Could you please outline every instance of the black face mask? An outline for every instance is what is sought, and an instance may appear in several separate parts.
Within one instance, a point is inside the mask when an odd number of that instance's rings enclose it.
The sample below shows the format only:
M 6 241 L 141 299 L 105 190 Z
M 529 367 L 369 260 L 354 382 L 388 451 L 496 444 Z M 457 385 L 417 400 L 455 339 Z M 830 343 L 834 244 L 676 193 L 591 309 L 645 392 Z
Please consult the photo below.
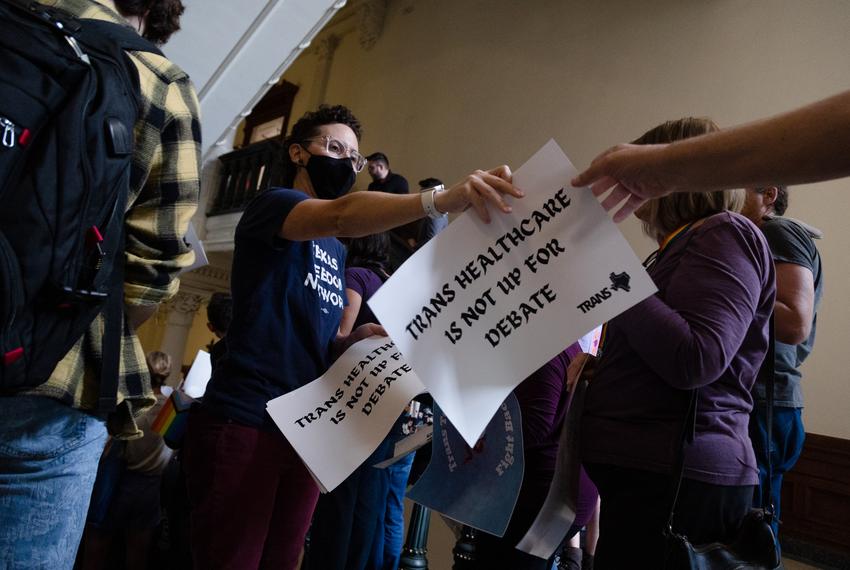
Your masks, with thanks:
M 356 175 L 349 158 L 337 158 L 309 153 L 312 155 L 305 167 L 317 197 L 323 199 L 335 199 L 348 193 L 355 183 Z

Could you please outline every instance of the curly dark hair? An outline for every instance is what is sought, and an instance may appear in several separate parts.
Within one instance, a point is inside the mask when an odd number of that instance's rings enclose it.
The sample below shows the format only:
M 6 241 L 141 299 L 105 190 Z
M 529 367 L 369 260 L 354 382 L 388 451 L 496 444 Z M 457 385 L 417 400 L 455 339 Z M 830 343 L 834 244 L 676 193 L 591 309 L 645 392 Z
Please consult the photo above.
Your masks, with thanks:
M 180 18 L 185 9 L 181 0 L 113 0 L 117 9 L 123 16 L 133 16 L 141 18 L 145 23 L 143 36 L 157 45 L 164 45 L 174 33 L 180 29 Z
M 224 335 L 228 330 L 232 317 L 232 298 L 229 293 L 215 292 L 211 297 L 207 309 L 207 317 L 209 322 L 212 326 L 219 334 Z
M 772 206 L 774 214 L 778 216 L 783 216 L 788 208 L 789 198 L 787 186 L 777 186 L 777 196 L 775 201 Z
M 291 187 L 294 181 L 297 170 L 296 164 L 289 158 L 289 148 L 294 144 L 299 144 L 307 139 L 316 136 L 319 132 L 319 127 L 330 124 L 344 124 L 351 128 L 359 142 L 362 132 L 361 124 L 349 108 L 341 105 L 328 106 L 323 104 L 315 111 L 305 113 L 293 126 L 289 135 L 284 141 L 284 149 L 283 182 L 285 187 Z

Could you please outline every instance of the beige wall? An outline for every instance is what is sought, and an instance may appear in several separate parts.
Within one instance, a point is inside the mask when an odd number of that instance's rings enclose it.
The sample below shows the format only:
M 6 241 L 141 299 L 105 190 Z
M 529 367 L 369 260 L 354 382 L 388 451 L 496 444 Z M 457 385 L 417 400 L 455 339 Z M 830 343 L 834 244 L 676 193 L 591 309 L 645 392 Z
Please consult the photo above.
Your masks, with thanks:
M 140 327 L 137 332 L 141 345 L 146 353 L 156 350 L 160 350 L 165 330 L 167 315 L 167 310 L 161 305 L 156 313 L 144 323 Z
M 848 88 L 850 81 L 850 5 L 843 0 L 771 1 L 719 0 L 705 1 L 587 2 L 559 0 L 398 0 L 391 2 L 383 34 L 371 51 L 361 49 L 356 32 L 344 36 L 333 61 L 326 100 L 350 105 L 364 124 L 363 153 L 381 150 L 389 155 L 394 169 L 414 182 L 429 175 L 453 181 L 472 169 L 506 163 L 517 167 L 550 137 L 555 137 L 579 167 L 607 146 L 633 138 L 663 120 L 691 114 L 711 116 L 723 127 L 775 113 Z M 849 308 L 841 292 L 850 289 L 850 265 L 846 261 L 850 238 L 842 217 L 850 204 L 850 180 L 795 189 L 789 213 L 824 229 L 827 238 L 819 244 L 826 271 L 826 296 L 820 312 L 817 349 L 805 366 L 806 422 L 809 432 L 850 438 L 850 388 L 843 362 Z M 298 118 L 315 101 L 313 74 L 318 58 L 308 51 L 284 76 L 301 87 L 292 113 Z M 640 256 L 653 249 L 634 223 L 624 223 L 622 229 Z M 361 189 L 370 182 L 364 171 L 357 183 Z

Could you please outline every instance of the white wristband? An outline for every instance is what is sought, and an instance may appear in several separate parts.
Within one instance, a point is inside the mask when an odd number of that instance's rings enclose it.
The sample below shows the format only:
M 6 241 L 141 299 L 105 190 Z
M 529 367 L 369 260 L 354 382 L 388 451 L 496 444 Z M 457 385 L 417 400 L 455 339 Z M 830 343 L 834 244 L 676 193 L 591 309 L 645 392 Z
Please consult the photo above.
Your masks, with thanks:
M 439 219 L 447 214 L 441 212 L 436 208 L 435 201 L 436 194 L 444 190 L 444 185 L 440 184 L 440 185 L 424 190 L 420 193 L 421 201 L 423 209 L 427 216 L 433 219 Z

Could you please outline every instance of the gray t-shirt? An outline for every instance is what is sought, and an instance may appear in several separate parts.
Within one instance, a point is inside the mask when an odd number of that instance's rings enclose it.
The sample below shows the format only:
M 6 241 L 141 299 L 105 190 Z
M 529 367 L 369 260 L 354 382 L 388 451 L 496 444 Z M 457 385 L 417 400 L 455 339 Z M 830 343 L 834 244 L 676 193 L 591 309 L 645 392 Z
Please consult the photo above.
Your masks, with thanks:
M 801 383 L 802 376 L 799 368 L 811 352 L 815 339 L 817 310 L 822 296 L 823 280 L 820 256 L 810 233 L 800 224 L 782 217 L 776 217 L 763 223 L 760 228 L 764 234 L 770 247 L 775 263 L 792 263 L 809 269 L 813 274 L 815 293 L 815 313 L 809 338 L 797 345 L 790 345 L 777 341 L 775 348 L 775 386 L 774 407 L 796 408 L 803 407 L 803 397 Z M 766 401 L 764 382 L 758 381 L 753 389 L 757 403 L 762 404 Z

